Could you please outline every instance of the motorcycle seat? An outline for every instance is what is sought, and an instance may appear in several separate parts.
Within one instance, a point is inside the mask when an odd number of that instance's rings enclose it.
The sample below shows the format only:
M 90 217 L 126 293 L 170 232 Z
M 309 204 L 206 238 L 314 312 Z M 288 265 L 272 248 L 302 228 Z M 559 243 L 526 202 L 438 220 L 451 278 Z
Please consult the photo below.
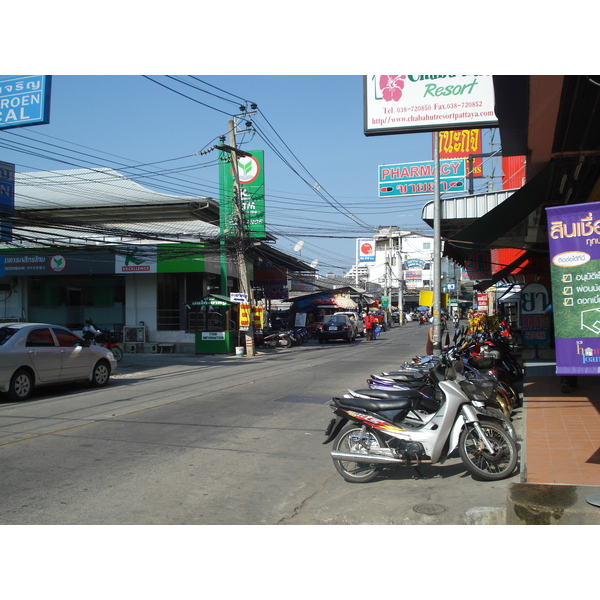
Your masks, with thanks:
M 422 397 L 419 393 L 411 390 L 392 390 L 388 391 L 367 389 L 361 390 L 354 390 L 354 392 L 367 397 L 334 398 L 339 405 L 345 408 L 358 408 L 371 411 L 392 410 L 401 410 L 408 409 L 414 406 L 416 402 L 420 401 Z

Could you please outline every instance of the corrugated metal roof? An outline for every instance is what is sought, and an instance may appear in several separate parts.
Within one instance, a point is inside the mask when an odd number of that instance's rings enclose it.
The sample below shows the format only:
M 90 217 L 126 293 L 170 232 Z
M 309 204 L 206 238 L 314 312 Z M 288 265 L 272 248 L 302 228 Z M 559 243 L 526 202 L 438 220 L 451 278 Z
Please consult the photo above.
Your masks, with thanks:
M 60 171 L 40 171 L 15 174 L 15 209 L 39 209 L 62 208 L 117 206 L 136 204 L 159 203 L 204 202 L 212 199 L 201 196 L 181 196 L 159 193 L 145 188 L 111 168 L 100 168 L 96 169 L 76 169 Z
M 518 190 L 514 189 L 460 197 L 443 198 L 441 202 L 441 213 L 440 217 L 442 220 L 459 219 L 478 219 L 497 206 Z M 434 217 L 434 202 L 430 201 L 423 206 L 421 217 L 426 222 L 433 221 Z

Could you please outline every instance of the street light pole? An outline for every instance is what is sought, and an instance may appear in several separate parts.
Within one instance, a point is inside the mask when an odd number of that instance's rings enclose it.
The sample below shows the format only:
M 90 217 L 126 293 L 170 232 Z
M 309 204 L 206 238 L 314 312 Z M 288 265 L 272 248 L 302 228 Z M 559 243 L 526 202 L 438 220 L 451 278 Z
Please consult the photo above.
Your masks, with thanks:
M 441 354 L 441 216 L 440 183 L 439 142 L 439 132 L 435 130 L 434 135 L 434 258 L 434 298 L 433 313 L 433 352 L 435 356 Z

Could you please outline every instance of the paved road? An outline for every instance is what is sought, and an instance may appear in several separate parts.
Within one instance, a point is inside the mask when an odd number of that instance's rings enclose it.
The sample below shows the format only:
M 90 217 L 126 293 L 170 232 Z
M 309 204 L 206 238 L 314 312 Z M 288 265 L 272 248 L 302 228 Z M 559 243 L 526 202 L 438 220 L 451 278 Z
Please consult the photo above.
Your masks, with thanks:
M 329 399 L 347 389 L 364 387 L 368 374 L 395 368 L 403 361 L 424 350 L 427 328 L 412 324 L 391 329 L 375 342 L 317 344 L 315 340 L 301 347 L 266 352 L 256 357 L 206 357 L 158 355 L 125 355 L 110 386 L 102 390 L 80 386 L 39 390 L 28 403 L 0 403 L 0 524 L 454 524 L 502 521 L 508 482 L 518 481 L 518 474 L 503 482 L 475 482 L 456 457 L 442 466 L 422 466 L 423 478 L 416 478 L 414 469 L 401 469 L 380 480 L 364 485 L 348 484 L 335 471 L 322 433 L 330 418 Z M 514 421 L 520 430 L 520 415 Z

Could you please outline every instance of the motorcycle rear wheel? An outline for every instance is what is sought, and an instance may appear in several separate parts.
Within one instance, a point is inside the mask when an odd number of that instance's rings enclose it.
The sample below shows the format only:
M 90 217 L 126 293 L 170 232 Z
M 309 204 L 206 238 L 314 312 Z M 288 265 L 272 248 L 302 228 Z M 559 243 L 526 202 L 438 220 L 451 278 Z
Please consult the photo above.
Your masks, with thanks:
M 381 448 L 385 447 L 380 437 L 373 430 L 366 430 L 363 434 L 362 427 L 354 424 L 349 424 L 339 434 L 334 443 L 334 449 L 341 452 L 361 454 L 368 454 L 368 450 L 372 448 Z M 334 460 L 334 465 L 339 474 L 347 481 L 351 483 L 367 483 L 378 477 L 382 467 L 371 464 Z
M 494 454 L 490 454 L 480 437 L 476 429 L 471 425 L 466 426 L 461 433 L 458 448 L 460 457 L 469 472 L 482 480 L 491 481 L 504 479 L 512 475 L 517 466 L 518 452 L 516 443 L 506 431 L 499 425 L 490 421 L 484 420 L 479 423 L 487 438 L 494 448 Z

